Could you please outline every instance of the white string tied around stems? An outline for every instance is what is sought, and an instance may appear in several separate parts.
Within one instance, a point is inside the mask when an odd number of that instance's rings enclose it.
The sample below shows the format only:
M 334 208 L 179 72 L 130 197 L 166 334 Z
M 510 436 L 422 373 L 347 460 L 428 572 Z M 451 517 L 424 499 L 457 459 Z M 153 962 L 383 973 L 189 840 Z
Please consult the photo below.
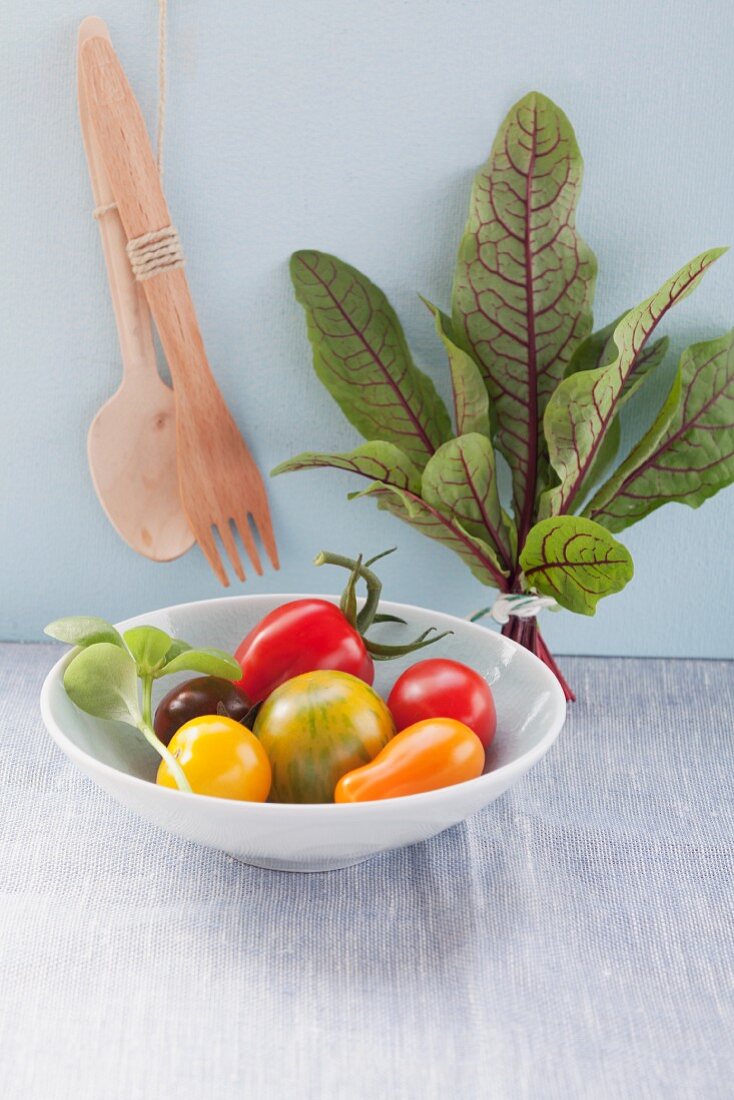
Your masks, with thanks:
M 500 593 L 491 608 L 485 608 L 469 616 L 469 621 L 474 622 L 488 615 L 497 623 L 504 626 L 512 616 L 524 620 L 534 618 L 543 610 L 558 611 L 559 606 L 554 598 L 540 595 L 534 592 L 523 593 Z

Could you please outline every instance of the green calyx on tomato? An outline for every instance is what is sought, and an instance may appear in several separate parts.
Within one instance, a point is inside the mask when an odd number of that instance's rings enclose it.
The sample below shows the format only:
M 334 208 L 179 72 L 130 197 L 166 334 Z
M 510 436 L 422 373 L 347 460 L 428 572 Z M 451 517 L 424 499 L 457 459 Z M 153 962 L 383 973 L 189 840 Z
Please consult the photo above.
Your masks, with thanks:
M 318 670 L 290 679 L 275 690 L 261 707 L 253 731 L 267 753 L 272 769 L 271 801 L 285 803 L 327 803 L 333 801 L 335 786 L 342 775 L 371 761 L 394 735 L 395 727 L 387 706 L 372 688 L 360 679 L 341 671 Z
M 445 636 L 430 628 L 412 641 L 397 645 L 388 645 L 367 637 L 368 630 L 375 624 L 386 622 L 404 623 L 399 618 L 378 612 L 382 585 L 370 566 L 393 550 L 389 550 L 365 562 L 322 551 L 315 559 L 315 565 L 332 564 L 348 569 L 350 575 L 338 606 L 326 600 L 307 598 L 289 602 L 269 613 L 244 639 L 235 655 L 242 669 L 242 676 L 237 685 L 253 703 L 260 702 L 279 686 L 295 676 L 320 669 L 336 670 L 348 673 L 371 685 L 374 680 L 374 661 L 401 657 L 429 645 Z M 359 581 L 366 583 L 367 593 L 363 607 L 358 611 L 356 591 Z

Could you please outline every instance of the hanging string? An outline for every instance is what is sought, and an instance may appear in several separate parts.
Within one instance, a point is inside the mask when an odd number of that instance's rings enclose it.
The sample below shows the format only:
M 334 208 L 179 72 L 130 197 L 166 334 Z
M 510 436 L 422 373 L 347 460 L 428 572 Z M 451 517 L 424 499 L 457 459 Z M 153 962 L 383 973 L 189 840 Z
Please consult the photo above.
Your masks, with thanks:
M 157 120 L 156 158 L 159 174 L 162 180 L 163 172 L 163 153 L 166 110 L 167 76 L 167 14 L 168 0 L 158 0 L 158 95 Z
M 156 147 L 156 162 L 159 174 L 162 180 L 163 172 L 163 154 L 166 113 L 167 79 L 167 32 L 168 0 L 158 0 L 158 14 L 157 77 L 158 83 L 157 96 Z M 113 202 L 105 205 L 96 207 L 91 213 L 96 220 L 111 211 L 117 209 L 117 204 Z

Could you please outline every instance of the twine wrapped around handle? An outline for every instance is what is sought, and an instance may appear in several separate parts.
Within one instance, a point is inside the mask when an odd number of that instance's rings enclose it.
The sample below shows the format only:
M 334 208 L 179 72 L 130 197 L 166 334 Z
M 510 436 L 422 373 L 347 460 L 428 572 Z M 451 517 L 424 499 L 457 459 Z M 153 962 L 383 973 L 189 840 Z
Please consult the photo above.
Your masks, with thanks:
M 133 274 L 137 281 L 144 281 L 168 271 L 184 266 L 185 261 L 178 231 L 170 225 L 163 228 L 129 240 L 126 247 Z

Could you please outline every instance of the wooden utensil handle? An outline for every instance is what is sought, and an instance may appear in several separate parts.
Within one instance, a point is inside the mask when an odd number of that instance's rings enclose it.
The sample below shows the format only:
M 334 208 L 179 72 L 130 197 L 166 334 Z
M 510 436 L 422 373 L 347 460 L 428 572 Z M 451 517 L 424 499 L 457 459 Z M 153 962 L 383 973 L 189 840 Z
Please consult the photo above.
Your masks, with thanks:
M 92 37 L 81 47 L 80 60 L 87 92 L 89 110 L 104 163 L 113 186 L 119 214 L 129 240 L 169 226 L 171 221 L 143 116 L 120 63 L 109 41 L 102 37 Z M 203 373 L 210 374 L 202 337 L 185 274 L 180 267 L 162 272 L 141 282 L 154 318 L 175 385 L 195 385 Z
M 125 247 L 127 238 L 117 211 L 109 210 L 98 221 L 107 271 L 111 297 L 118 333 L 125 376 L 130 377 L 139 372 L 158 375 L 150 314 L 142 287 L 134 280 Z M 115 201 L 107 172 L 102 161 L 95 132 L 90 123 L 87 92 L 80 65 L 78 77 L 78 104 L 83 137 L 95 205 L 104 208 Z M 105 24 L 98 17 L 88 17 L 80 25 L 78 35 L 78 53 L 89 38 L 100 37 L 109 41 L 109 34 Z
M 162 347 L 180 400 L 186 399 L 196 401 L 197 392 L 208 392 L 216 383 L 210 369 L 188 284 L 184 271 L 179 268 L 146 280 L 142 283 L 150 309 L 155 321 Z

